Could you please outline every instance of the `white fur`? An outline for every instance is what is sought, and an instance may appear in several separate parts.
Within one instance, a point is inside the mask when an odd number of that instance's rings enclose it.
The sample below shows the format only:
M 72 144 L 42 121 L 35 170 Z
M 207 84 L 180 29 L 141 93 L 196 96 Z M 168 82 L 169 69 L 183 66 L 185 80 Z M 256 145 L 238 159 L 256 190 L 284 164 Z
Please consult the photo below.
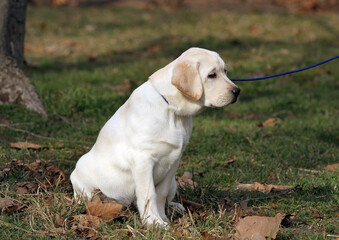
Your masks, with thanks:
M 73 172 L 71 178 L 76 199 L 84 196 L 87 200 L 91 199 L 93 191 L 100 190 L 107 196 L 127 206 L 135 201 L 142 219 L 148 224 L 157 224 L 165 227 L 169 221 L 165 213 L 165 202 L 180 209 L 184 209 L 180 204 L 172 202 L 177 188 L 175 177 L 175 173 L 179 165 L 182 154 L 189 141 L 192 130 L 192 116 L 207 107 L 216 106 L 221 107 L 233 102 L 237 99 L 231 91 L 235 86 L 226 76 L 224 70 L 226 65 L 216 52 L 198 48 L 191 48 L 185 52 L 178 58 L 152 75 L 147 82 L 138 87 L 104 126 L 101 130 L 96 142 L 90 151 L 79 159 Z M 197 65 L 197 71 L 200 76 L 203 93 L 199 100 L 194 100 L 176 88 L 172 83 L 173 69 L 183 60 Z M 216 79 L 211 79 L 207 76 L 214 71 L 217 75 Z M 167 104 L 161 95 L 167 99 Z

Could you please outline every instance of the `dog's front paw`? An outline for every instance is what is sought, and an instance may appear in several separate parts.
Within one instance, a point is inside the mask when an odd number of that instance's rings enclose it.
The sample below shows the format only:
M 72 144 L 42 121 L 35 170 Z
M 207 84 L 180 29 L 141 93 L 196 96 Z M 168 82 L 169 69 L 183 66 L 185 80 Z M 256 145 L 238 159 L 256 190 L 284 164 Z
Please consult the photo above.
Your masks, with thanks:
M 157 218 L 148 217 L 145 221 L 148 226 L 154 226 L 166 229 L 169 228 L 169 223 L 166 222 L 161 219 Z
M 170 202 L 169 205 L 171 207 L 176 211 L 182 213 L 184 213 L 186 211 L 184 207 L 179 203 L 174 202 Z

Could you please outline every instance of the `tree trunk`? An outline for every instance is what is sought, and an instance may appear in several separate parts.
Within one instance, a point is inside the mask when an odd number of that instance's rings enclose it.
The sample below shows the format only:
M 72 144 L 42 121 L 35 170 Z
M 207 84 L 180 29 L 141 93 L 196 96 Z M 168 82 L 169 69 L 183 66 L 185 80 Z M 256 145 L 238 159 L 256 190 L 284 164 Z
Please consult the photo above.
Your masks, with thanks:
M 27 77 L 24 74 L 22 70 L 24 61 L 24 45 L 25 25 L 26 9 L 28 0 L 0 0 L 0 104 L 20 103 L 25 105 L 28 109 L 33 110 L 41 114 L 45 117 L 47 117 L 47 113 L 45 111 L 37 93 Z

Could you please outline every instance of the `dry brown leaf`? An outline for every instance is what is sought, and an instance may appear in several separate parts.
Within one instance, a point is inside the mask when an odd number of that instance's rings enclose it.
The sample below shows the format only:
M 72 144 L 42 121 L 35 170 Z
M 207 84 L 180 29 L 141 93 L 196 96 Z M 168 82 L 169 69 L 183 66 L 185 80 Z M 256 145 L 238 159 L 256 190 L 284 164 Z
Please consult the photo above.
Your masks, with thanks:
M 35 193 L 38 188 L 37 184 L 36 184 L 32 182 L 18 182 L 20 183 L 16 183 L 17 192 L 20 194 L 30 194 Z
M 58 184 L 61 184 L 65 182 L 66 178 L 65 174 L 59 169 L 53 165 L 51 164 L 46 164 L 45 169 L 50 173 L 52 173 L 52 176 L 48 179 L 51 184 L 52 182 L 52 184 L 58 181 Z
M 97 231 L 95 229 L 91 228 L 87 230 L 89 231 L 88 232 L 86 236 L 86 239 L 95 240 L 99 240 L 103 238 L 99 236 L 97 236 Z
M 284 216 L 284 215 L 279 213 L 274 217 L 252 216 L 245 217 L 240 219 L 236 226 L 236 230 L 235 239 L 242 240 L 242 239 L 261 240 L 266 240 L 267 237 L 271 237 L 271 239 L 275 239 L 279 230 L 279 227 Z
M 47 177 L 48 183 L 49 184 L 53 184 L 57 182 L 60 184 L 64 183 L 66 181 L 66 177 L 64 173 L 62 171 L 52 164 L 44 161 L 38 160 L 37 160 L 34 162 L 29 164 L 25 164 L 24 166 L 35 174 L 43 175 L 42 174 L 43 172 L 46 177 Z
M 272 191 L 275 192 L 285 191 L 296 188 L 292 186 L 284 186 L 268 184 L 263 184 L 256 182 L 253 184 L 244 184 L 238 183 L 237 186 L 237 190 L 244 191 L 258 191 L 267 193 Z
M 275 178 L 275 176 L 274 172 L 270 172 L 270 174 L 268 178 L 268 180 L 270 180 L 274 178 Z
M 184 188 L 188 186 L 192 189 L 194 189 L 197 185 L 192 179 L 192 173 L 188 172 L 184 172 L 184 174 L 180 177 L 177 178 L 177 181 L 180 187 Z
M 18 149 L 30 149 L 39 150 L 41 149 L 41 145 L 36 144 L 28 142 L 15 142 L 17 143 L 12 143 L 11 142 L 10 147 Z
M 8 214 L 12 212 L 16 211 L 24 207 L 26 205 L 20 204 L 18 204 L 14 202 L 14 201 L 9 198 L 5 197 L 6 198 L 0 198 L 0 214 L 4 214 L 4 213 Z
M 101 218 L 97 217 L 99 216 L 95 216 L 84 214 L 79 214 L 81 215 L 76 215 L 72 217 L 76 222 L 73 221 L 71 224 L 73 230 L 81 230 L 86 229 L 90 227 L 95 227 L 101 224 L 102 222 Z
M 322 217 L 317 209 L 314 208 L 312 209 L 314 217 L 318 219 L 321 219 Z
M 86 206 L 88 214 L 93 216 L 102 217 L 108 220 L 112 220 L 118 216 L 122 210 L 122 205 L 118 203 L 106 202 L 108 203 L 102 203 L 100 199 L 98 198 L 94 200 L 89 202 L 88 202 Z
M 278 120 L 274 118 L 271 118 L 267 119 L 267 120 L 263 122 L 258 124 L 258 126 L 263 127 L 271 127 L 275 126 L 279 124 Z
M 0 198 L 0 210 L 8 208 L 16 204 L 10 199 L 6 197 L 4 198 Z
M 41 160 L 37 160 L 29 164 L 25 164 L 25 165 L 29 170 L 34 171 L 35 171 L 35 172 L 40 170 L 42 165 L 42 161 Z
M 58 214 L 56 214 L 55 217 L 56 222 L 57 226 L 61 226 L 59 227 L 63 226 L 63 223 L 65 219 Z
M 175 234 L 174 233 L 175 237 L 173 238 L 177 239 L 181 239 L 190 232 L 188 230 L 192 223 L 190 217 L 189 217 L 185 214 L 180 218 L 175 220 L 173 226 L 173 227 Z
M 339 163 L 337 163 L 328 165 L 325 167 L 325 171 L 335 171 L 333 172 L 338 171 L 338 169 Z

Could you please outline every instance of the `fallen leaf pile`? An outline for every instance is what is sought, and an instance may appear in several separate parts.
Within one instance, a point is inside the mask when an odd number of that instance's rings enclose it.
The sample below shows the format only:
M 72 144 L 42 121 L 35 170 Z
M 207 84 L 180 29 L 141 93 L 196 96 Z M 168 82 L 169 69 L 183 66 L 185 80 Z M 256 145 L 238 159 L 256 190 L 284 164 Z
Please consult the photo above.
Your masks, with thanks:
M 38 184 L 33 182 L 20 182 L 16 183 L 16 185 L 17 193 L 22 194 L 30 194 L 35 193 L 38 188 Z
M 66 177 L 62 171 L 52 164 L 41 160 L 36 160 L 35 162 L 28 164 L 29 163 L 24 164 L 19 160 L 14 159 L 9 163 L 4 166 L 0 166 L 0 178 L 3 178 L 7 176 L 11 176 L 17 172 L 21 174 L 22 178 L 30 180 L 30 182 L 21 182 L 16 184 L 18 190 L 22 193 L 34 193 L 38 186 L 42 187 L 47 188 L 51 187 L 56 184 L 60 185 L 66 182 Z
M 21 200 L 17 200 L 2 194 L 0 196 L 0 215 L 4 214 L 9 215 L 15 212 L 19 212 L 22 210 L 28 211 L 35 219 L 44 220 L 49 224 L 42 224 L 44 231 L 40 231 L 40 235 L 44 237 L 50 236 L 58 236 L 66 234 L 69 230 L 75 233 L 81 238 L 96 240 L 100 238 L 96 229 L 99 229 L 103 223 L 112 223 L 115 218 L 121 215 L 123 207 L 121 204 L 115 203 L 108 198 L 99 193 L 96 195 L 94 200 L 87 202 L 86 207 L 86 212 L 82 214 L 69 214 L 70 209 L 78 208 L 79 210 L 83 207 L 75 203 L 74 199 L 67 197 L 65 193 L 54 193 L 55 184 L 62 184 L 66 182 L 65 174 L 59 169 L 52 164 L 44 161 L 37 160 L 34 162 L 25 164 L 18 160 L 13 160 L 4 166 L 0 166 L 0 172 L 4 173 L 3 178 L 7 178 L 19 173 L 26 181 L 15 183 L 16 194 L 14 195 Z M 53 190 L 51 191 L 39 191 L 40 188 Z M 35 197 L 33 198 L 30 196 L 32 193 Z
M 24 181 L 15 183 L 16 193 L 23 196 L 28 194 L 36 194 L 39 188 L 45 189 L 53 189 L 56 185 L 60 185 L 66 183 L 66 178 L 64 173 L 59 169 L 52 164 L 44 161 L 38 160 L 32 163 L 28 164 L 29 163 L 24 164 L 20 161 L 15 159 L 3 166 L 0 166 L 0 180 L 6 178 L 16 174 L 20 174 L 20 177 L 28 181 Z M 27 200 L 24 196 L 21 201 L 12 199 L 6 197 L 0 198 L 0 214 L 10 214 L 14 212 L 22 209 L 29 205 Z
M 70 223 L 70 227 L 73 231 L 77 230 L 78 231 L 86 232 L 86 238 L 96 238 L 96 232 L 94 228 L 98 227 L 105 222 L 111 223 L 115 218 L 119 216 L 122 211 L 123 207 L 121 204 L 112 202 L 102 202 L 99 197 L 86 204 L 86 214 L 82 214 L 76 215 L 72 217 Z

